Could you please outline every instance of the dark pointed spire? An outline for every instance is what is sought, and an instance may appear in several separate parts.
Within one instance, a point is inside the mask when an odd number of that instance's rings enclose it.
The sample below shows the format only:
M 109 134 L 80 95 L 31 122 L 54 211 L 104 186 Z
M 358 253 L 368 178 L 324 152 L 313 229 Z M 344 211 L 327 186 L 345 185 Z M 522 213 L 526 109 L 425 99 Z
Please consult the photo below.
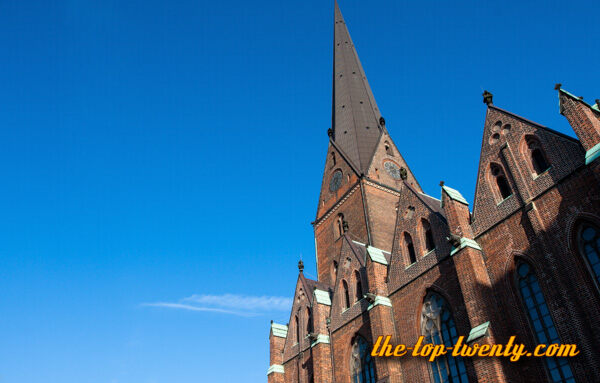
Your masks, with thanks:
M 334 16 L 334 62 L 333 85 L 333 109 L 332 113 L 333 139 L 337 145 L 361 171 L 366 172 L 380 136 L 384 128 L 380 124 L 381 116 L 353 43 L 336 0 Z

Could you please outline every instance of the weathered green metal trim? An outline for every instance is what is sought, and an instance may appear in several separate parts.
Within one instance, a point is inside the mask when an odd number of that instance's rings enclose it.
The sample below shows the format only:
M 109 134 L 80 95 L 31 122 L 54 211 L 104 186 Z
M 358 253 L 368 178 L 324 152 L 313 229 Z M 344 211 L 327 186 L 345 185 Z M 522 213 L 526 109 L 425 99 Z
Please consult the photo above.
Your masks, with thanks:
M 468 206 L 469 204 L 465 198 L 463 197 L 459 191 L 452 188 L 446 186 L 442 186 L 442 190 L 446 192 L 450 198 L 464 204 Z M 442 203 L 442 208 L 443 206 L 443 201 Z
M 468 337 L 467 342 L 470 342 L 479 338 L 483 337 L 486 333 L 489 327 L 490 323 L 490 321 L 488 321 L 475 327 L 471 329 L 471 330 Z
M 314 291 L 314 295 L 317 302 L 317 303 L 326 305 L 331 306 L 331 301 L 330 297 L 329 292 L 323 290 L 315 289 Z
M 462 249 L 466 247 L 470 247 L 477 250 L 482 250 L 481 248 L 475 240 L 463 237 L 462 237 L 460 241 L 460 246 L 457 248 L 453 248 L 450 253 L 451 256 L 455 255 L 458 252 Z
M 588 104 L 588 103 L 583 100 L 583 97 L 580 97 L 576 96 L 569 92 L 563 89 L 560 89 L 560 91 L 580 102 L 597 112 L 600 112 L 600 108 L 599 110 L 600 105 L 597 104 L 593 105 Z
M 600 157 L 600 143 L 596 144 L 596 145 L 586 152 L 586 156 L 585 157 L 586 161 L 586 165 L 589 164 L 595 160 Z
M 287 338 L 288 326 L 280 324 L 274 323 L 271 324 L 271 329 L 273 336 L 284 338 Z
M 569 92 L 561 88 L 560 91 L 572 97 L 573 98 L 574 98 L 581 101 L 581 98 L 577 96 L 576 96 Z
M 317 338 L 311 345 L 311 347 L 313 347 L 321 343 L 326 344 L 330 344 L 330 339 L 328 335 L 318 334 Z
M 368 306 L 367 310 L 370 310 L 376 306 L 381 305 L 385 306 L 392 307 L 392 304 L 390 299 L 386 297 L 380 296 L 376 296 L 376 297 L 373 303 L 372 304 Z
M 283 374 L 284 372 L 284 366 L 282 365 L 271 365 L 268 370 L 267 372 L 267 376 L 271 374 L 272 373 L 279 373 Z
M 369 254 L 370 258 L 373 262 L 379 263 L 384 265 L 388 265 L 387 259 L 383 253 L 383 250 L 371 246 L 367 246 L 367 253 Z

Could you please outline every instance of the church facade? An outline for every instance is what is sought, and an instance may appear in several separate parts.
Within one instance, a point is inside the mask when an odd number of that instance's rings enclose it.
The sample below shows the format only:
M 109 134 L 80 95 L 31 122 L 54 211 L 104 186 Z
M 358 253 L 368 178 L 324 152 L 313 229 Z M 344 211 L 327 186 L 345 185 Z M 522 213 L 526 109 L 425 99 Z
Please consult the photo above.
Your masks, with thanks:
M 556 85 L 561 114 L 568 120 L 578 140 L 495 106 L 490 92 L 483 93 L 487 108 L 474 202 L 471 207 L 458 191 L 441 183 L 440 198 L 425 194 L 386 128 L 337 3 L 334 18 L 333 118 L 314 228 L 318 281 L 304 276 L 301 262 L 288 324 L 270 323 L 270 366 L 267 373 L 268 383 L 485 382 L 600 382 L 600 152 L 600 101 L 592 106 Z M 389 337 L 389 344 L 412 346 L 423 336 L 423 342 L 451 346 L 463 335 L 465 344 L 506 344 L 513 335 L 514 341 L 532 351 L 538 344 L 576 344 L 580 354 L 573 357 L 524 357 L 515 363 L 504 357 L 462 357 L 445 354 L 432 361 L 422 357 L 371 357 L 371 351 L 380 336 Z

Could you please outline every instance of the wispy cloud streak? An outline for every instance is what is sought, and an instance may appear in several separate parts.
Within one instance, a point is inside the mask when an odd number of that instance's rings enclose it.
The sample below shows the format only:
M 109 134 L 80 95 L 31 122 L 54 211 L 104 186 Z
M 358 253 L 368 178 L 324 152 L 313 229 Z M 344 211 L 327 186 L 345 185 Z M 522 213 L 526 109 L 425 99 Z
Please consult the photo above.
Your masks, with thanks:
M 177 302 L 164 302 L 142 303 L 141 306 L 204 312 L 212 312 L 239 316 L 248 317 L 257 316 L 265 313 L 277 311 L 287 311 L 291 309 L 292 299 L 283 297 L 263 296 L 251 296 L 231 294 L 215 295 L 201 295 L 196 294 L 181 299 Z

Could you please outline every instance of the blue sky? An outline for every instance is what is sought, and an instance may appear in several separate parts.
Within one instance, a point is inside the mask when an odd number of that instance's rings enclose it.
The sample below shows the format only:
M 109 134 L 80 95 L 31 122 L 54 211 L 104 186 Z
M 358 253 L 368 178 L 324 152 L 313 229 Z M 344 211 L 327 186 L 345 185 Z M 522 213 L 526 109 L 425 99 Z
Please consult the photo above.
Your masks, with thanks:
M 332 32 L 333 4 L 328 1 L 118 1 L 114 0 L 0 1 L 0 143 L 0 173 L 3 179 L 0 206 L 0 382 L 46 383 L 265 382 L 268 363 L 268 320 L 286 323 L 300 255 L 305 259 L 307 276 L 315 275 L 314 244 L 311 224 L 315 216 L 331 113 Z M 600 96 L 598 27 L 599 2 L 370 1 L 342 0 L 340 5 L 388 128 L 425 191 L 438 197 L 440 180 L 459 190 L 472 202 L 485 109 L 480 95 L 485 88 L 494 92 L 496 105 L 573 136 L 565 119 L 559 115 L 555 83 L 591 102 Z

